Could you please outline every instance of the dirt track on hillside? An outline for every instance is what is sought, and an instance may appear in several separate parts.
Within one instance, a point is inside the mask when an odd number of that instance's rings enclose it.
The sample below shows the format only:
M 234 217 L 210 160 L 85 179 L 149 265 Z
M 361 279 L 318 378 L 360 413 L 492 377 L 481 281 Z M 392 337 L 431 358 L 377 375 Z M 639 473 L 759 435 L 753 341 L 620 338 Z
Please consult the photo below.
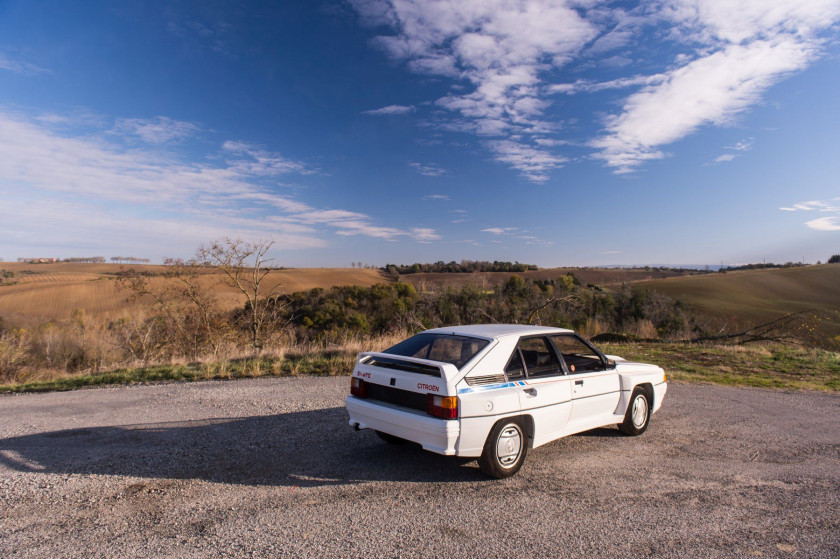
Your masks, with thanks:
M 629 438 L 607 428 L 564 439 L 532 451 L 519 475 L 500 482 L 482 477 L 475 462 L 442 457 L 409 446 L 386 446 L 372 433 L 351 431 L 342 406 L 348 378 L 290 378 L 127 387 L 0 397 L 0 557 L 155 556 L 286 556 L 597 557 L 673 555 L 699 557 L 787 556 L 836 557 L 840 554 L 840 396 L 675 384 L 644 436 Z

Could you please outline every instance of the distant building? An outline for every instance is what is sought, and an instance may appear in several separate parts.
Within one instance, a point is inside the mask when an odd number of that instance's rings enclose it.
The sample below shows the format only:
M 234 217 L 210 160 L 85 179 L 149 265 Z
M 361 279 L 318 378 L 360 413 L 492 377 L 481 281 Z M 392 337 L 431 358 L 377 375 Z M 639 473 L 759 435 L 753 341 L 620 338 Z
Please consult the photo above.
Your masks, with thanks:
M 36 258 L 30 258 L 21 257 L 17 258 L 17 262 L 30 263 L 55 263 L 61 261 L 57 258 L 46 258 L 42 257 Z

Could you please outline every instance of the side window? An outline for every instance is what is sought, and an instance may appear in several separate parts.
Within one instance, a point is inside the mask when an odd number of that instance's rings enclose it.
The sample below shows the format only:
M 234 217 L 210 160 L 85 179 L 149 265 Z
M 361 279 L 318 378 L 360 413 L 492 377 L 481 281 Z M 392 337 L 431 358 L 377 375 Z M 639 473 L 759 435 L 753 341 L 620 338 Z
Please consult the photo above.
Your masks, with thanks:
M 599 355 L 577 337 L 569 335 L 558 335 L 550 337 L 552 341 L 568 367 L 570 373 L 575 373 L 592 372 L 605 370 L 604 364 Z
M 514 352 L 505 370 L 505 372 L 509 380 L 521 378 L 525 376 L 523 364 L 518 347 Z
M 519 347 L 524 363 L 528 377 L 535 377 L 562 374 L 562 372 L 560 364 L 554 352 L 550 346 L 546 338 L 540 337 L 520 340 Z

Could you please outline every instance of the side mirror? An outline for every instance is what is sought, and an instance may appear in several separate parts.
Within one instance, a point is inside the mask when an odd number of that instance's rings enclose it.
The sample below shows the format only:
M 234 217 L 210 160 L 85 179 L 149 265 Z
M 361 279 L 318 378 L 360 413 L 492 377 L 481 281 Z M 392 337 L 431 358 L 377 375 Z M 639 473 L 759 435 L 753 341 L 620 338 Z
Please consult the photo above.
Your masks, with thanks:
M 615 360 L 611 359 L 607 359 L 606 364 L 606 368 L 609 369 L 614 369 L 616 368 L 616 364 Z

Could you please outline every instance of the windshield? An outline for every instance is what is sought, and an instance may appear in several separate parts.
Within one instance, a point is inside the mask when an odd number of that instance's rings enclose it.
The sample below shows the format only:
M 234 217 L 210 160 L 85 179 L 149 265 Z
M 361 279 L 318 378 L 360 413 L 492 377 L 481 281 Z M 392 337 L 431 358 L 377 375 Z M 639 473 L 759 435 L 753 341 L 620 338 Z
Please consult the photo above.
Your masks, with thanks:
M 450 363 L 460 369 L 485 347 L 489 344 L 489 340 L 448 334 L 420 333 L 384 351 L 384 353 Z

